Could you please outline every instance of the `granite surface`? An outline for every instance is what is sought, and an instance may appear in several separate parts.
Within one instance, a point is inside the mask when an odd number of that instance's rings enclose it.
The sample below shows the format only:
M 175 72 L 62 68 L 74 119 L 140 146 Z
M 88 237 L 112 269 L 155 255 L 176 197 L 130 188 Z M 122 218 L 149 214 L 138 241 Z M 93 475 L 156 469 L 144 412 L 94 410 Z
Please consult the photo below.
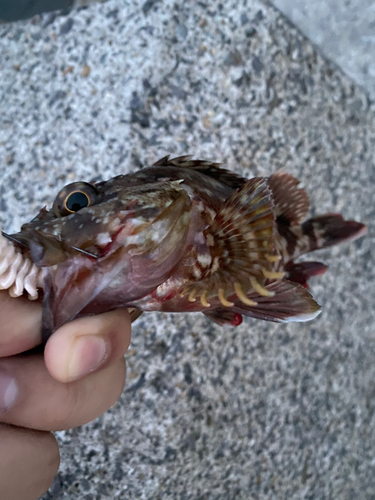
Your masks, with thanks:
M 340 67 L 359 84 L 363 86 L 375 101 L 375 1 L 369 0 L 271 0 L 273 4 L 285 14 L 294 24 L 298 26 L 309 39 L 320 48 L 322 52 Z
M 166 154 L 187 154 L 223 162 L 231 169 L 245 175 L 267 175 L 282 167 L 300 178 L 311 195 L 311 213 L 337 212 L 369 224 L 369 235 L 356 242 L 320 252 L 316 257 L 330 264 L 329 272 L 312 283 L 312 293 L 325 310 L 311 323 L 280 325 L 247 319 L 238 328 L 220 328 L 202 315 L 146 314 L 134 324 L 132 346 L 127 356 L 128 378 L 122 397 L 112 409 L 90 424 L 58 434 L 62 456 L 61 470 L 44 500 L 165 499 L 197 500 L 266 499 L 372 500 L 375 496 L 375 366 L 374 303 L 375 289 L 373 203 L 375 179 L 374 156 L 375 135 L 374 116 L 365 93 L 320 56 L 306 39 L 269 5 L 258 0 L 213 2 L 133 1 L 111 0 L 63 15 L 49 14 L 11 25 L 0 25 L 0 226 L 8 231 L 16 230 L 69 181 L 109 177 L 147 165 Z

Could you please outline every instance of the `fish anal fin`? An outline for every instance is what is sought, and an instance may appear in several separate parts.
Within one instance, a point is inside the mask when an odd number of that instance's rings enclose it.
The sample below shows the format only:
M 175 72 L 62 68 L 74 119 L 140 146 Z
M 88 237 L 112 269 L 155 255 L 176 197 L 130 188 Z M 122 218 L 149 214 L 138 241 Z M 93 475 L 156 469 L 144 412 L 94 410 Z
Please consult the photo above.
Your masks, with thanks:
M 264 296 L 258 295 L 254 292 L 249 294 L 249 299 L 253 301 L 254 305 L 248 305 L 238 299 L 233 295 L 229 297 L 234 303 L 231 308 L 218 308 L 204 312 L 204 314 L 219 325 L 226 325 L 236 326 L 242 322 L 242 316 L 246 316 L 268 321 L 285 323 L 290 322 L 305 322 L 313 319 L 320 313 L 321 309 L 306 289 L 298 283 L 293 283 L 287 280 L 283 280 L 267 285 L 267 289 L 273 293 L 269 296 Z
M 286 173 L 278 172 L 269 177 L 268 181 L 273 197 L 275 205 L 275 210 L 276 218 L 280 223 L 284 223 L 288 225 L 295 225 L 301 223 L 306 217 L 309 207 L 309 198 L 306 192 L 303 188 L 298 187 L 299 182 L 293 175 Z
M 323 275 L 329 267 L 320 262 L 313 262 L 306 262 L 296 263 L 292 262 L 288 263 L 285 269 L 286 273 L 287 280 L 300 284 L 306 288 L 308 288 L 308 280 L 315 276 Z
M 248 297 L 256 302 L 257 306 L 248 306 L 237 300 L 231 310 L 232 312 L 259 319 L 276 322 L 304 322 L 314 319 L 321 311 L 320 307 L 305 288 L 299 284 L 284 279 L 284 280 L 268 284 L 266 288 L 274 294 L 271 296 L 262 296 L 251 293 Z

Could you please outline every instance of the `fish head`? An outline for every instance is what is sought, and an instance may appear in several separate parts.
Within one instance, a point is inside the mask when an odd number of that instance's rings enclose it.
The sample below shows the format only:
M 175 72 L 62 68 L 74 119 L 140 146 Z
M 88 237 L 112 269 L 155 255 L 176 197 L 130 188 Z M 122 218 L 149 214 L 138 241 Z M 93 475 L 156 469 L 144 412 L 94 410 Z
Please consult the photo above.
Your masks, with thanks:
M 119 176 L 109 181 L 96 184 L 80 182 L 69 184 L 59 192 L 50 210 L 42 209 L 36 217 L 22 227 L 20 232 L 9 236 L 31 257 L 35 264 L 43 269 L 44 283 L 44 329 L 50 333 L 66 322 L 74 318 L 94 301 L 96 310 L 89 312 L 100 312 L 101 304 L 106 304 L 104 308 L 108 311 L 108 303 L 114 308 L 126 304 L 147 294 L 166 279 L 183 255 L 189 229 L 190 213 L 190 199 L 187 189 L 181 185 L 182 181 L 166 181 L 132 184 L 126 181 L 125 176 Z

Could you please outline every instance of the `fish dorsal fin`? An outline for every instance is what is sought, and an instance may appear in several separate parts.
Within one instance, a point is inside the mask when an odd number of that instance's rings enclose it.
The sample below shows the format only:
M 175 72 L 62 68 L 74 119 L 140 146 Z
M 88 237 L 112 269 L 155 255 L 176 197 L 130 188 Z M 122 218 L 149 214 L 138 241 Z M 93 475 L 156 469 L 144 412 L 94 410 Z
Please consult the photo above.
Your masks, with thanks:
M 276 218 L 290 225 L 295 225 L 301 223 L 306 217 L 309 207 L 309 198 L 306 192 L 303 188 L 298 187 L 299 181 L 293 176 L 287 173 L 283 173 L 279 172 L 272 175 L 268 180 L 269 186 L 271 190 L 275 206 L 275 212 Z
M 209 262 L 199 279 L 184 288 L 182 294 L 189 295 L 189 301 L 196 301 L 199 297 L 203 306 L 210 307 L 210 297 L 218 297 L 222 305 L 229 307 L 233 304 L 226 298 L 234 294 L 246 303 L 254 305 L 253 301 L 247 300 L 247 294 L 254 290 L 266 296 L 270 295 L 265 286 L 268 279 L 280 279 L 285 274 L 273 272 L 273 262 L 279 258 L 274 254 L 273 241 L 275 220 L 273 206 L 272 196 L 265 178 L 255 178 L 246 182 L 242 188 L 234 192 L 209 226 L 203 232 L 211 253 L 202 260 L 201 255 L 197 254 L 197 262 Z
M 188 155 L 170 159 L 169 156 L 164 157 L 157 161 L 153 166 L 170 166 L 182 168 L 186 168 L 197 171 L 203 174 L 215 179 L 232 188 L 237 189 L 242 187 L 247 180 L 235 173 L 220 167 L 221 163 L 216 163 L 203 160 L 192 160 L 192 155 Z

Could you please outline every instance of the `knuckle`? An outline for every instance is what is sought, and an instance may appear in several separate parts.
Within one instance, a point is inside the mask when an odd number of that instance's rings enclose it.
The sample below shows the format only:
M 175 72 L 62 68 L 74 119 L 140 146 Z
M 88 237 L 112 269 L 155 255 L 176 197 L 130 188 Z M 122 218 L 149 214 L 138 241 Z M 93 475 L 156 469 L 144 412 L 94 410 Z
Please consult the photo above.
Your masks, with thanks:
M 63 430 L 84 424 L 100 415 L 113 405 L 121 395 L 124 386 L 126 373 L 125 360 L 123 358 L 112 365 L 103 370 L 78 381 L 70 383 L 65 399 L 64 404 L 60 406 L 59 414 L 55 416 L 53 430 Z

